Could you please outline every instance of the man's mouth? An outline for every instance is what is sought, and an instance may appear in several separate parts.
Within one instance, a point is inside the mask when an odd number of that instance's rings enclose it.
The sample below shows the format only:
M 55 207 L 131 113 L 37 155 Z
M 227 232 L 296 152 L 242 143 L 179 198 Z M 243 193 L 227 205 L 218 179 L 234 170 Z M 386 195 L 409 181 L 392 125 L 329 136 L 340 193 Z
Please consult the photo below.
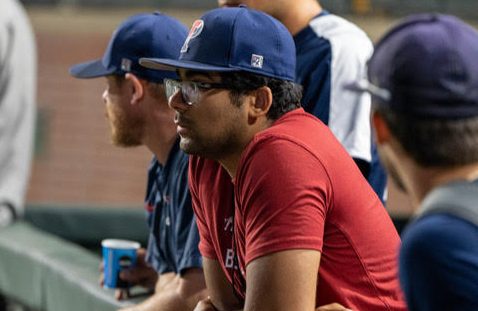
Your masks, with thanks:
M 176 115 L 175 118 L 174 122 L 177 127 L 177 133 L 180 135 L 185 135 L 187 132 L 188 131 L 187 122 L 185 122 L 184 118 L 179 115 Z

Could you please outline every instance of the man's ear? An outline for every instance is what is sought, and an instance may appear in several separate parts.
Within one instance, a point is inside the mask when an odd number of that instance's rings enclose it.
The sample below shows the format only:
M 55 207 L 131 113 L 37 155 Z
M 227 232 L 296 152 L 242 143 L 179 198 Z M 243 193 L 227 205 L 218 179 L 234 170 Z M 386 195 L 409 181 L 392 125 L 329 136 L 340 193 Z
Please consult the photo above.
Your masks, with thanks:
M 272 105 L 273 97 L 270 87 L 264 86 L 254 91 L 254 95 L 250 103 L 250 116 L 256 118 L 260 116 L 267 115 Z
M 372 115 L 372 123 L 374 127 L 375 131 L 376 140 L 378 144 L 384 144 L 390 141 L 391 137 L 390 129 L 389 128 L 383 117 L 379 112 L 373 110 Z
M 134 105 L 141 101 L 143 99 L 145 86 L 142 82 L 136 75 L 129 73 L 128 72 L 125 76 L 125 80 L 129 82 L 132 88 L 131 104 Z

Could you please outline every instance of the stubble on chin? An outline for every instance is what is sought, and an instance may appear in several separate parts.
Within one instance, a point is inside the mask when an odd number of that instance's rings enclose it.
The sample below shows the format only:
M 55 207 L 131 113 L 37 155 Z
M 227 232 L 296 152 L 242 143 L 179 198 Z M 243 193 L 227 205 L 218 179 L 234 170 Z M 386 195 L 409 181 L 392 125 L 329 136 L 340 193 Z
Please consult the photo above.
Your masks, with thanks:
M 179 145 L 181 150 L 185 152 L 186 154 L 198 156 L 205 157 L 204 148 L 204 147 L 198 145 L 197 142 L 193 141 L 191 138 L 187 137 L 181 137 L 180 135 L 180 141 Z
M 111 140 L 112 144 L 119 147 L 133 147 L 138 146 L 142 144 L 141 140 L 143 136 L 144 128 L 143 124 L 138 120 L 132 120 L 125 117 L 119 117 L 109 121 L 110 126 Z

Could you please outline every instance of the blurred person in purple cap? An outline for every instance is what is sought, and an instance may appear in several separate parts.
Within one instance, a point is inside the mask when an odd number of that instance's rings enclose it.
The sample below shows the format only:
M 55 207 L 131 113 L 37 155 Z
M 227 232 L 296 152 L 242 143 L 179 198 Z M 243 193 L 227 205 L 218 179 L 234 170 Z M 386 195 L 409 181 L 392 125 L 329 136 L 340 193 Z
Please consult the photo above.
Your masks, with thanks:
M 386 177 L 384 168 L 381 166 L 372 137 L 370 119 L 370 112 L 371 100 L 370 95 L 365 93 L 360 94 L 344 90 L 343 85 L 364 77 L 366 73 L 366 63 L 372 54 L 373 48 L 372 42 L 360 28 L 351 22 L 324 9 L 317 0 L 218 0 L 218 6 L 231 7 L 243 4 L 251 8 L 263 11 L 276 18 L 284 24 L 292 35 L 296 46 L 296 77 L 295 82 L 303 86 L 303 95 L 301 103 L 304 110 L 314 115 L 327 125 L 344 147 L 360 169 L 364 176 L 382 201 L 386 201 Z
M 300 107 L 301 87 L 295 83 L 296 63 L 294 42 L 289 32 L 279 21 L 260 11 L 242 7 L 211 10 L 195 21 L 183 46 L 179 58 L 143 58 L 140 63 L 149 68 L 177 70 L 181 81 L 166 79 L 165 84 L 170 106 L 176 110 L 175 121 L 180 138 L 180 147 L 191 155 L 189 179 L 191 193 L 201 239 L 199 247 L 203 257 L 203 265 L 210 298 L 199 303 L 195 311 L 208 310 L 304 310 L 405 310 L 405 304 L 401 296 L 397 275 L 396 251 L 400 243 L 398 235 L 386 211 L 352 159 L 327 127 L 319 120 Z M 234 189 L 229 188 L 232 179 Z
M 453 16 L 433 14 L 421 14 L 407 18 L 392 29 L 379 41 L 369 63 L 368 80 L 357 83 L 354 87 L 372 94 L 374 99 L 373 110 L 373 120 L 380 155 L 390 174 L 410 196 L 416 211 L 415 217 L 403 233 L 400 254 L 400 280 L 410 311 L 461 310 L 478 310 L 478 31 Z
M 144 145 L 154 154 L 149 170 L 146 197 L 145 202 L 150 230 L 149 242 L 146 252 L 143 248 L 138 251 L 138 267 L 120 272 L 120 278 L 132 285 L 138 284 L 155 290 L 155 294 L 139 305 L 123 310 L 136 311 L 192 310 L 199 300 L 205 296 L 205 283 L 202 268 L 202 259 L 198 249 L 199 236 L 188 190 L 187 178 L 188 156 L 179 149 L 179 142 L 174 123 L 174 111 L 169 108 L 162 79 L 178 77 L 174 72 L 150 70 L 139 65 L 139 58 L 147 56 L 176 58 L 187 34 L 187 29 L 177 20 L 160 13 L 134 15 L 125 20 L 114 33 L 102 59 L 94 60 L 71 67 L 70 72 L 74 77 L 85 79 L 100 77 L 105 77 L 107 83 L 103 98 L 114 144 L 123 147 Z M 117 298 L 124 298 L 126 291 L 117 290 Z

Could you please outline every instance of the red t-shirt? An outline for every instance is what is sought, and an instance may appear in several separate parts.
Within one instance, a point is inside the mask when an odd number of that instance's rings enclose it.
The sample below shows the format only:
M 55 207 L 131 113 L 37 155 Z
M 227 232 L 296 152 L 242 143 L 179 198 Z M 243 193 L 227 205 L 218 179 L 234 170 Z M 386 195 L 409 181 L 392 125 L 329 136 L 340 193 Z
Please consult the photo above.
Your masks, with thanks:
M 284 115 L 269 128 L 257 134 L 241 155 L 234 186 L 226 171 L 216 162 L 196 157 L 190 158 L 190 186 L 201 239 L 199 248 L 204 257 L 218 260 L 231 282 L 234 263 L 232 240 L 234 238 L 239 268 L 234 273 L 236 289 L 245 297 L 245 273 L 245 266 L 256 258 L 279 251 L 294 249 L 313 249 L 321 252 L 321 259 L 318 273 L 317 306 L 334 302 L 338 302 L 354 310 L 406 310 L 397 277 L 397 256 L 400 240 L 391 220 L 381 203 L 353 161 L 327 127 L 313 116 L 298 109 Z M 233 219 L 233 192 L 235 192 L 235 214 Z

